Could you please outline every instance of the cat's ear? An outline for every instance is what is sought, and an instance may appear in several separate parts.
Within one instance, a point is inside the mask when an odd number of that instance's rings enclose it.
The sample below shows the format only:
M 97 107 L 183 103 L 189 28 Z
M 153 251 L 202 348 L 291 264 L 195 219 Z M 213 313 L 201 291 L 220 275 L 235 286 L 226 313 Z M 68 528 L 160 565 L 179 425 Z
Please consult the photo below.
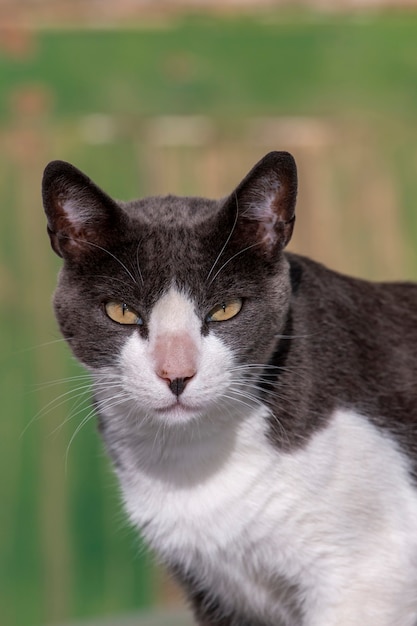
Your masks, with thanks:
M 254 166 L 227 201 L 228 209 L 231 219 L 236 216 L 235 235 L 240 241 L 241 245 L 257 247 L 259 252 L 268 257 L 273 257 L 287 245 L 291 238 L 295 219 L 295 209 L 297 190 L 297 171 L 294 159 L 288 152 L 270 152 Z
M 87 253 L 93 248 L 105 247 L 110 239 L 112 230 L 118 227 L 123 218 L 122 212 L 118 205 L 79 170 L 70 164 L 62 161 L 53 161 L 47 165 L 44 172 L 42 184 L 42 191 L 43 203 L 48 222 L 47 228 L 53 250 L 61 257 L 77 258 Z

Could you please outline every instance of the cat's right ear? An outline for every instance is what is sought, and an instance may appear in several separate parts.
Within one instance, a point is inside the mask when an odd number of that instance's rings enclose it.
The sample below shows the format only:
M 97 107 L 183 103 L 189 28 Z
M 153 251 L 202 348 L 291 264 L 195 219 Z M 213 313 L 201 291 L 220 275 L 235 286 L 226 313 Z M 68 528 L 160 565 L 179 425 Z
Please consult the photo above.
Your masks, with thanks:
M 47 166 L 44 172 L 42 184 L 42 194 L 44 209 L 48 220 L 47 228 L 53 250 L 61 257 L 77 259 L 97 247 L 105 248 L 111 237 L 112 230 L 118 227 L 123 219 L 122 211 L 114 201 L 98 187 L 82 172 L 70 164 L 63 161 L 52 161 Z
M 242 247 L 252 248 L 266 258 L 275 258 L 291 239 L 295 218 L 295 209 L 297 190 L 297 171 L 294 159 L 288 152 L 270 152 L 255 165 L 226 202 L 226 209 L 235 221 L 232 240 Z

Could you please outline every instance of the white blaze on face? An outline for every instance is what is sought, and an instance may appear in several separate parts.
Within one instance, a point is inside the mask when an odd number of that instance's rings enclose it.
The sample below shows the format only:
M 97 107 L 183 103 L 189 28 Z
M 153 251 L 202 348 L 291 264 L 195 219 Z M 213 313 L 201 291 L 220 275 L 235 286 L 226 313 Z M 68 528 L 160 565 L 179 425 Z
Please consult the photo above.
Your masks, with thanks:
M 194 377 L 197 372 L 200 358 L 201 336 L 201 322 L 195 312 L 193 304 L 190 300 L 174 289 L 172 289 L 158 301 L 152 312 L 149 324 L 150 356 L 153 363 L 155 373 L 162 379 L 169 383 L 177 379 L 189 380 Z
M 198 416 L 207 415 L 225 396 L 229 397 L 234 360 L 231 348 L 213 333 L 203 336 L 201 332 L 203 320 L 197 313 L 195 304 L 189 296 L 172 287 L 156 303 L 151 313 L 148 325 L 149 333 L 146 339 L 142 337 L 139 332 L 133 331 L 122 349 L 119 360 L 123 392 L 133 399 L 132 415 L 138 416 L 142 414 L 147 418 L 154 418 L 172 423 L 186 421 Z

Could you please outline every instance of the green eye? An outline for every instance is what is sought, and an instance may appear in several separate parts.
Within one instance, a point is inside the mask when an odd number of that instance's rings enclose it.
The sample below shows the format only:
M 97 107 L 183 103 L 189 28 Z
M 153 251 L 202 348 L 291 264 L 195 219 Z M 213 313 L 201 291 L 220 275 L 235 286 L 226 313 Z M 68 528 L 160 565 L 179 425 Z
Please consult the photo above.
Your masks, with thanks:
M 240 311 L 242 307 L 243 301 L 239 298 L 235 298 L 215 306 L 209 313 L 205 321 L 212 322 L 219 322 L 226 321 L 236 316 Z
M 108 317 L 114 321 L 120 324 L 129 325 L 142 325 L 143 321 L 139 315 L 132 309 L 124 303 L 111 301 L 105 304 L 105 310 Z

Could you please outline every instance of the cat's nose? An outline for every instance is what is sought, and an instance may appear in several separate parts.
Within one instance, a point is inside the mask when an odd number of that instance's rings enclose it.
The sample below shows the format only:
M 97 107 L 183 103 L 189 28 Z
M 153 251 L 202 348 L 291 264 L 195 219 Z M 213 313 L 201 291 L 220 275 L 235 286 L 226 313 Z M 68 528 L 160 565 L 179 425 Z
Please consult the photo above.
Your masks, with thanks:
M 197 372 L 197 348 L 187 334 L 182 334 L 160 336 L 155 345 L 153 353 L 154 360 L 155 372 L 159 378 L 165 381 L 173 394 L 178 397 L 183 393 L 188 383 L 193 379 Z
M 172 380 L 169 381 L 168 385 L 173 394 L 178 397 L 181 395 L 185 388 L 187 384 L 193 377 L 194 376 L 188 376 L 190 377 L 180 378 L 176 378 Z
M 194 376 L 196 372 L 189 370 L 189 376 L 174 377 L 170 377 L 166 371 L 158 371 L 157 374 L 159 377 L 165 381 L 173 394 L 178 397 L 182 394 L 186 386 L 191 380 Z

